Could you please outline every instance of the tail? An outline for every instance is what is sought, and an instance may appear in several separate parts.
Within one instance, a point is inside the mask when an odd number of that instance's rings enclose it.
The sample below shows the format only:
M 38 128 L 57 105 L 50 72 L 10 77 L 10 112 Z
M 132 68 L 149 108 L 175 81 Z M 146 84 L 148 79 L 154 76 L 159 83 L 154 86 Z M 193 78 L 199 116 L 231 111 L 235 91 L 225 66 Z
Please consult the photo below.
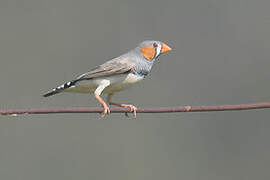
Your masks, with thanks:
M 72 86 L 74 86 L 76 81 L 72 81 L 68 82 L 64 84 L 62 84 L 62 85 L 55 88 L 51 91 L 50 91 L 47 93 L 42 96 L 45 97 L 51 96 L 57 94 L 61 92 L 65 89 L 70 88 Z

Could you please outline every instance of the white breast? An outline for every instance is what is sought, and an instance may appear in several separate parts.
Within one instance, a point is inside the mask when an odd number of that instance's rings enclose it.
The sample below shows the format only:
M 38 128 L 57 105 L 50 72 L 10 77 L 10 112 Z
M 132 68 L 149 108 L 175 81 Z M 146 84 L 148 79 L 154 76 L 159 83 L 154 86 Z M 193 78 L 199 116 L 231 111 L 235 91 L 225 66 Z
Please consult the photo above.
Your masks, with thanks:
M 144 78 L 141 76 L 135 75 L 131 73 L 127 74 L 122 74 L 116 75 L 109 77 L 105 77 L 88 80 L 84 80 L 79 82 L 74 86 L 65 90 L 67 92 L 87 93 L 93 93 L 100 83 L 101 81 L 105 79 L 110 81 L 110 85 L 104 89 L 103 93 L 112 93 L 123 90 L 142 80 Z
M 104 93 L 113 93 L 119 91 L 121 91 L 130 87 L 143 79 L 143 77 L 141 76 L 135 75 L 131 73 L 128 74 L 123 76 L 122 74 L 120 77 L 113 78 L 115 77 L 113 77 L 111 81 L 111 85 L 104 89 Z

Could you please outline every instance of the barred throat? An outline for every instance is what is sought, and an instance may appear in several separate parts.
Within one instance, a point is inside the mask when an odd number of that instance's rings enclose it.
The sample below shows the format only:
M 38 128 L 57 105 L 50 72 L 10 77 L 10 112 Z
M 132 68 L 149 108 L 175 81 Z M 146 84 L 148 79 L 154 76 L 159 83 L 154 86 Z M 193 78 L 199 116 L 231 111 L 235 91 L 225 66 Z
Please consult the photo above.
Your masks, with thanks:
M 75 85 L 76 81 L 71 81 L 69 82 L 68 82 L 57 87 L 53 89 L 49 92 L 43 95 L 45 97 L 46 97 L 59 93 L 65 89 L 69 88 Z
M 132 72 L 133 74 L 138 75 L 142 77 L 146 77 L 149 73 L 150 71 L 149 70 L 141 69 L 134 69 Z
M 133 73 L 143 77 L 145 77 L 150 73 L 153 63 L 151 62 L 146 62 L 142 61 L 144 62 L 137 62 L 136 66 L 132 69 L 132 71 Z

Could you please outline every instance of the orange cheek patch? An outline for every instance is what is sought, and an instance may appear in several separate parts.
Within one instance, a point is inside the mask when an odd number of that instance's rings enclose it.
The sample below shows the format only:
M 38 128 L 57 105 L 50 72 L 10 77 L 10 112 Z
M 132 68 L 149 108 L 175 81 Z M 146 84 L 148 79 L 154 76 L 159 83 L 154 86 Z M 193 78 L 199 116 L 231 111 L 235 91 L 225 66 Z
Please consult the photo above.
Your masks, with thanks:
M 140 50 L 142 54 L 146 59 L 150 61 L 154 59 L 156 52 L 155 48 L 151 46 L 146 46 Z

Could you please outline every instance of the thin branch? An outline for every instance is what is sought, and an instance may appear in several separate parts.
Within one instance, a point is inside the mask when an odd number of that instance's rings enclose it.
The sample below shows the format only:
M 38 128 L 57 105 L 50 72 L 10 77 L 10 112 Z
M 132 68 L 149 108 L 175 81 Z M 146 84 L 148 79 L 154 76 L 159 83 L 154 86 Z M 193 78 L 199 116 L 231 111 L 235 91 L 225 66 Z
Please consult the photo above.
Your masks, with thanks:
M 246 104 L 230 105 L 208 106 L 189 106 L 167 107 L 151 107 L 139 108 L 137 109 L 137 113 L 162 113 L 183 112 L 197 112 L 218 111 L 237 111 L 242 110 L 261 109 L 270 108 L 270 102 L 266 102 L 264 103 Z M 13 116 L 20 114 L 45 114 L 66 113 L 101 113 L 103 112 L 103 108 L 99 107 L 91 107 L 87 108 L 54 108 L 32 109 L 14 109 L 0 110 L 0 114 L 3 115 L 15 115 Z M 111 113 L 118 113 L 129 112 L 129 109 L 125 108 L 111 108 Z

